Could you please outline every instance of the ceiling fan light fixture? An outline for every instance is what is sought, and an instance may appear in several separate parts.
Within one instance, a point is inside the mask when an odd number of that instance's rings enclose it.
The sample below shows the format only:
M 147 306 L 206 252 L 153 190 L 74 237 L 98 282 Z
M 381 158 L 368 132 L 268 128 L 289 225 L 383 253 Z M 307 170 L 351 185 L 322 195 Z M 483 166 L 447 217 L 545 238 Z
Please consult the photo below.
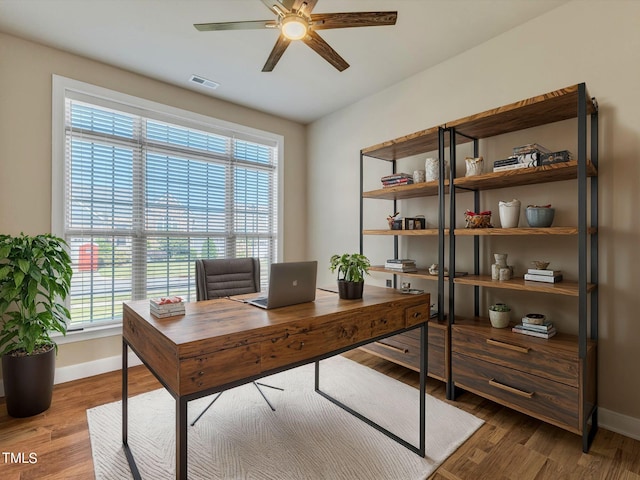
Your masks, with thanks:
M 285 16 L 281 21 L 281 32 L 288 40 L 299 40 L 303 38 L 307 35 L 309 24 L 308 20 L 302 16 L 294 13 Z

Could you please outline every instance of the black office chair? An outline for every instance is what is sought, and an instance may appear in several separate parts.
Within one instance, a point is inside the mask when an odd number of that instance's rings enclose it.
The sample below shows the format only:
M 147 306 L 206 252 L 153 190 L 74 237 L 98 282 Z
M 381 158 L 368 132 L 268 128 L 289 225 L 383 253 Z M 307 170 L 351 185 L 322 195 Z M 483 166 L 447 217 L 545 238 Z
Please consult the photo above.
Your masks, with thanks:
M 229 258 L 227 259 L 201 259 L 195 261 L 196 273 L 196 300 L 199 301 L 250 293 L 260 292 L 260 266 L 258 258 Z M 283 391 L 281 388 L 254 381 L 253 383 L 271 409 L 275 411 L 274 407 L 263 392 L 261 386 Z M 210 403 L 191 424 L 192 427 L 224 392 L 219 392 Z

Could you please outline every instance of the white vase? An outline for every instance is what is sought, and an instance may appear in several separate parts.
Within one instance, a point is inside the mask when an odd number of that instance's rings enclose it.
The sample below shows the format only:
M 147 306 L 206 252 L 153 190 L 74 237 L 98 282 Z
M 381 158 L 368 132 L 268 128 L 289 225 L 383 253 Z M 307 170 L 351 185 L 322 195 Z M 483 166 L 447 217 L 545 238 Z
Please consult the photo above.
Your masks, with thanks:
M 506 261 L 508 254 L 498 253 L 494 254 L 495 263 L 491 265 L 492 279 L 495 280 L 500 280 L 500 269 L 508 268 Z
M 440 167 L 440 162 L 438 158 L 429 157 L 425 159 L 425 178 L 426 182 L 435 181 L 439 179 Z M 445 160 L 444 168 L 445 172 L 444 178 L 448 178 L 448 161 Z
M 466 172 L 464 176 L 468 176 L 481 175 L 483 168 L 483 156 L 475 158 L 471 157 L 465 157 Z
M 514 228 L 518 227 L 520 211 L 521 203 L 518 199 L 514 199 L 508 202 L 502 201 L 499 202 L 499 215 L 502 228 Z

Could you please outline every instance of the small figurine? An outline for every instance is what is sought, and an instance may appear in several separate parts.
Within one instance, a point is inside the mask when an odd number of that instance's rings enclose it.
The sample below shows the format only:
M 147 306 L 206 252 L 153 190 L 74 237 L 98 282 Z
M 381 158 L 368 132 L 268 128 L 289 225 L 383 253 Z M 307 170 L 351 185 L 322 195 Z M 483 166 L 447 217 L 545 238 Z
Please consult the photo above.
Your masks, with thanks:
M 393 225 L 395 220 L 395 218 L 398 214 L 399 216 L 399 212 L 397 212 L 392 215 L 389 215 L 387 218 L 388 224 L 390 229 L 393 229 Z

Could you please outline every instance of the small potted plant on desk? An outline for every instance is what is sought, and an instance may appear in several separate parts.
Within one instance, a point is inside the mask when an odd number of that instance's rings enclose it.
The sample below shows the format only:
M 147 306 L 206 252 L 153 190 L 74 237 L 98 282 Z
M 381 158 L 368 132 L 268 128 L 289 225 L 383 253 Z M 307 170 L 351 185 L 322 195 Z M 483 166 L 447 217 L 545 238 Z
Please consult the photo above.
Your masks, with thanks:
M 55 370 L 55 357 L 57 346 L 50 336 L 50 332 L 57 331 L 66 335 L 66 320 L 69 316 L 69 311 L 60 301 L 65 299 L 69 292 L 72 274 L 71 261 L 64 240 L 49 234 L 30 236 L 23 234 L 19 236 L 0 235 L 0 347 L 4 388 L 8 415 L 15 417 L 26 417 L 35 415 L 48 409 L 51 403 Z
M 489 316 L 492 327 L 497 328 L 505 328 L 509 325 L 511 308 L 507 304 L 501 303 L 497 303 L 489 306 Z
M 370 267 L 370 262 L 365 255 L 353 254 L 333 255 L 330 260 L 330 268 L 332 273 L 338 271 L 338 287 L 340 299 L 358 299 L 362 298 L 364 279 L 364 275 L 367 274 Z

